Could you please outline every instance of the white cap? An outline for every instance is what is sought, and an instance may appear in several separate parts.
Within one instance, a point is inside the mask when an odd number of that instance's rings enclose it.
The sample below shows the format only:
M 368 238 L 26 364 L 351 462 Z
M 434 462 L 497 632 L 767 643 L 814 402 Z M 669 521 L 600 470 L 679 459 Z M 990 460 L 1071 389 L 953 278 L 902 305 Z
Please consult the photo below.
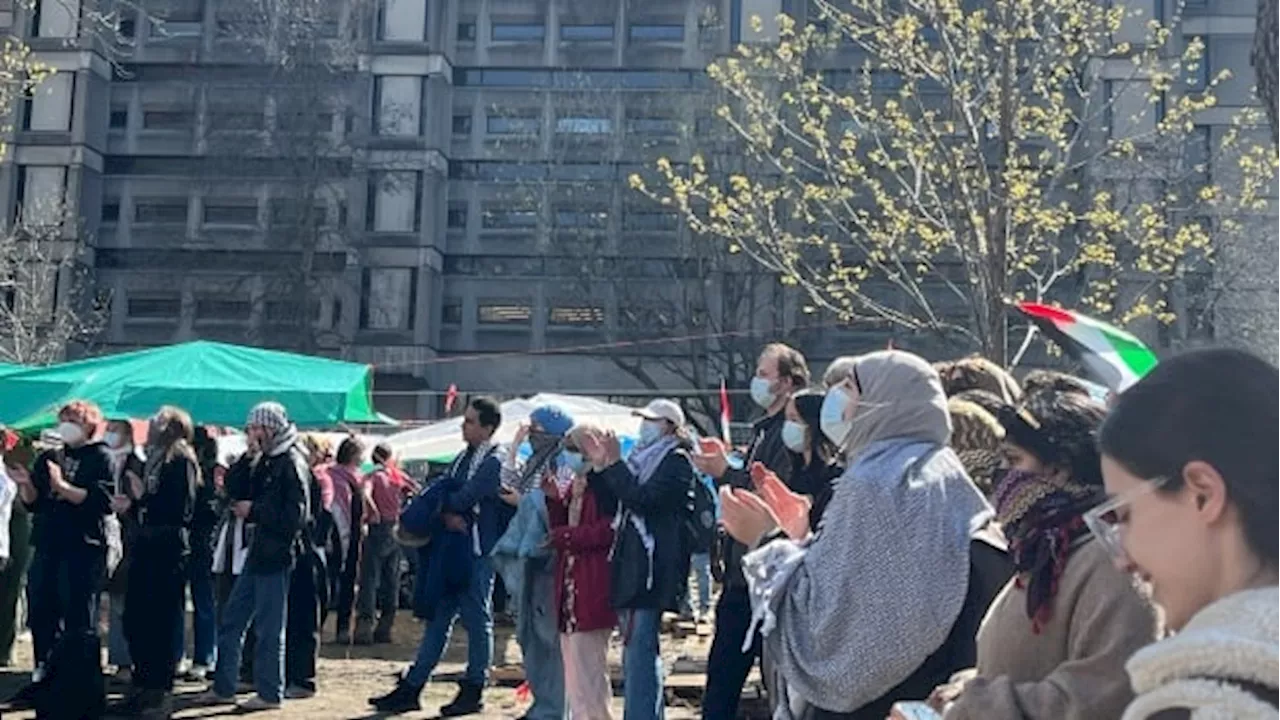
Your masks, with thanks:
M 645 408 L 634 411 L 634 415 L 650 420 L 666 420 L 678 427 L 682 427 L 686 424 L 685 414 L 678 404 L 671 400 L 665 399 L 657 399 L 650 402 Z

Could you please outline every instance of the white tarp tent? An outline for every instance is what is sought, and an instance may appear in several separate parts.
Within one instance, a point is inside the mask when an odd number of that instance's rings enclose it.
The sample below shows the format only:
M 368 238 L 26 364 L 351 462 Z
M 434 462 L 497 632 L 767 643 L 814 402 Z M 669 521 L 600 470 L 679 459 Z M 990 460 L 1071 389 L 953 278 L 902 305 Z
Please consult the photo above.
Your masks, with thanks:
M 510 445 L 521 423 L 527 421 L 532 411 L 541 405 L 554 404 L 559 406 L 579 423 L 590 423 L 615 432 L 622 436 L 634 437 L 638 431 L 640 420 L 632 414 L 634 408 L 601 401 L 586 397 L 545 393 L 528 398 L 511 400 L 501 404 L 502 422 L 493 440 L 502 445 Z M 395 433 L 383 439 L 393 450 L 401 463 L 428 460 L 432 462 L 448 462 L 465 448 L 461 433 L 462 417 L 458 416 L 422 427 Z

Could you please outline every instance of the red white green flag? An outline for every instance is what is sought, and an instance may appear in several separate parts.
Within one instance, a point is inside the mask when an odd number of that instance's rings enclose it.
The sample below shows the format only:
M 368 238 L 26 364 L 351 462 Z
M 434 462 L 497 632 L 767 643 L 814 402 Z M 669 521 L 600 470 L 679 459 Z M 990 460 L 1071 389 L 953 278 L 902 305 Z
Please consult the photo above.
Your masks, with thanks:
M 1157 356 L 1136 337 L 1122 329 L 1079 313 L 1041 304 L 1024 302 L 1017 304 L 1018 309 L 1034 322 L 1041 332 L 1094 373 L 1098 380 L 1114 391 L 1119 392 L 1134 384 L 1157 364 Z

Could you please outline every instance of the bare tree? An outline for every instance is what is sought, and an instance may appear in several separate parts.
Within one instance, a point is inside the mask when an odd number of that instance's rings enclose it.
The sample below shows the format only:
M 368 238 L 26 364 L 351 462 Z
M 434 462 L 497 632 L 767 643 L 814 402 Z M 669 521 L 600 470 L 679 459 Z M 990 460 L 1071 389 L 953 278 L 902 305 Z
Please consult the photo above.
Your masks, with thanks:
M 17 217 L 0 235 L 0 360 L 23 365 L 45 365 L 63 360 L 69 345 L 91 342 L 103 325 L 106 316 L 104 300 L 89 292 L 88 268 L 82 261 L 85 248 L 84 241 L 66 230 L 75 222 L 63 203 L 48 203 L 31 207 Z

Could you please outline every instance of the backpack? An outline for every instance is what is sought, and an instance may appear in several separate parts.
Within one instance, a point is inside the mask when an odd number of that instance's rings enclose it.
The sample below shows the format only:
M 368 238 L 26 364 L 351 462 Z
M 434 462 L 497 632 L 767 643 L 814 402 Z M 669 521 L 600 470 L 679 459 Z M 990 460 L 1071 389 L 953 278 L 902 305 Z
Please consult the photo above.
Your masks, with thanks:
M 685 517 L 682 524 L 686 545 L 692 554 L 709 553 L 715 543 L 718 532 L 717 521 L 717 504 L 715 494 L 696 474 L 689 491 Z

